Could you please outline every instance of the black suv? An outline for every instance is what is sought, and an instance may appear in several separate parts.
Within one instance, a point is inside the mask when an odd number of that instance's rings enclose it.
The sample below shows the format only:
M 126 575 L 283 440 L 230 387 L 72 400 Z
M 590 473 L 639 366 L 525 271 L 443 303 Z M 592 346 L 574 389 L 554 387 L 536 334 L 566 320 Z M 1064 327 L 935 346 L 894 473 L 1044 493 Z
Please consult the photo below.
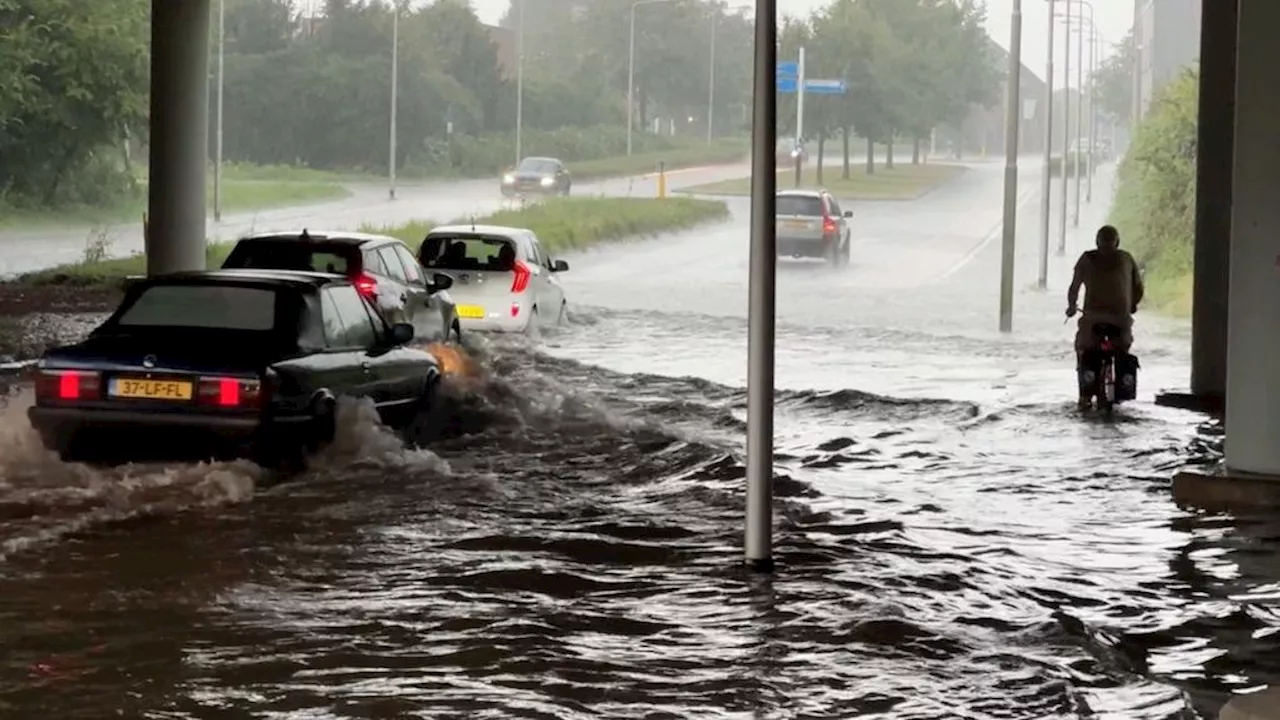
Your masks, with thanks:
M 300 233 L 284 232 L 250 236 L 239 240 L 223 264 L 222 269 L 265 269 L 322 272 L 346 275 L 354 282 L 360 293 L 373 302 L 389 323 L 408 323 L 414 327 L 415 340 L 424 343 L 460 341 L 460 327 L 454 302 L 447 291 L 453 283 L 451 276 L 437 273 L 428 280 L 413 253 L 404 243 L 390 236 L 350 232 L 312 232 L 304 230 Z

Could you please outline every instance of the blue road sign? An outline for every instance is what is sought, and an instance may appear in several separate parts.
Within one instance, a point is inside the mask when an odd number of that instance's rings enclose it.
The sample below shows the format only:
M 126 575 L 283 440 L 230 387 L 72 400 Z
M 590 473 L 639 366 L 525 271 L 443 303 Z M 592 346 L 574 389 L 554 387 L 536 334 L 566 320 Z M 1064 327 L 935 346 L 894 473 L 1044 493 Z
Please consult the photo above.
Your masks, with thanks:
M 817 94 L 840 95 L 845 94 L 847 90 L 845 81 L 837 79 L 814 79 L 805 81 L 805 94 Z M 794 77 L 778 77 L 777 82 L 777 92 L 782 93 L 797 93 L 798 80 Z
M 797 77 L 799 72 L 798 62 L 794 61 L 782 61 L 777 63 L 776 72 L 777 76 L 782 77 Z
M 805 94 L 834 94 L 838 95 L 846 93 L 846 85 L 844 80 L 836 79 L 816 79 L 805 81 Z

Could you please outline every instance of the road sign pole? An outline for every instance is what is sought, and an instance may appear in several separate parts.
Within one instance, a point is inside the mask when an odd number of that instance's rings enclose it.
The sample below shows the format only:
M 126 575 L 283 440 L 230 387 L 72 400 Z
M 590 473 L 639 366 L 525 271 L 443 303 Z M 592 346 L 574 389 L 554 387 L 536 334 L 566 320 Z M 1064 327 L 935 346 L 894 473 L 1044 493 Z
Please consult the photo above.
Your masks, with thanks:
M 756 0 L 752 176 L 751 226 L 749 273 L 749 305 L 746 506 L 744 541 L 745 565 L 754 572 L 771 572 L 774 568 L 772 549 L 773 510 L 772 505 L 773 461 L 776 280 L 776 229 L 775 225 L 777 166 L 775 149 L 777 81 L 775 77 L 777 52 L 776 0 Z M 803 83 L 796 90 L 802 93 Z
M 799 49 L 797 67 L 797 108 L 795 162 L 795 187 L 800 188 L 802 180 L 802 168 L 804 153 L 804 103 L 806 91 L 805 49 L 802 45 Z
M 1011 33 L 1006 103 L 1004 199 L 1003 214 L 999 328 L 1002 333 L 1012 331 L 1013 296 L 1016 237 L 1018 156 L 1020 117 L 1021 31 L 1022 18 L 1021 0 L 1014 0 L 1011 21 Z

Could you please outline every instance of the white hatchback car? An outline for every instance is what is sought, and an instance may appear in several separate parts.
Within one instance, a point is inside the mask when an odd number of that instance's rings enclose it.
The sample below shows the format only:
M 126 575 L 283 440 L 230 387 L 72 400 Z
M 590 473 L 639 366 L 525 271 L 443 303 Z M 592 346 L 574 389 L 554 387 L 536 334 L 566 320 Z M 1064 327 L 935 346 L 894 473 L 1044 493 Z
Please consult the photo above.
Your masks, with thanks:
M 533 231 L 522 228 L 486 225 L 452 225 L 433 228 L 427 235 L 418 252 L 419 263 L 433 273 L 441 273 L 453 278 L 450 293 L 456 305 L 456 314 L 463 331 L 525 332 L 543 326 L 560 324 L 565 319 L 567 304 L 564 288 L 557 275 L 570 269 L 564 260 L 552 260 Z

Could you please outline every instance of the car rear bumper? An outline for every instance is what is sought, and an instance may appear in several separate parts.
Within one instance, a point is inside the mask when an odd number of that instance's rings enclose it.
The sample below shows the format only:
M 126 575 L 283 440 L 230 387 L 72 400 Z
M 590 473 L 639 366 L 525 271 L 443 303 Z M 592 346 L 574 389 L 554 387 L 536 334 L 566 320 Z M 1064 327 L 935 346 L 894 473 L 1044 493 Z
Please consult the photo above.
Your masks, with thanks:
M 777 237 L 777 255 L 783 257 L 803 257 L 820 258 L 825 257 L 830 242 L 824 238 L 811 238 Z
M 28 408 L 28 418 L 47 449 L 55 452 L 130 460 L 173 459 L 206 459 L 212 457 L 243 457 L 264 448 L 299 445 L 306 442 L 314 419 L 310 416 L 275 417 L 265 420 L 258 416 L 238 416 L 175 412 L 144 412 L 132 410 L 42 406 Z

